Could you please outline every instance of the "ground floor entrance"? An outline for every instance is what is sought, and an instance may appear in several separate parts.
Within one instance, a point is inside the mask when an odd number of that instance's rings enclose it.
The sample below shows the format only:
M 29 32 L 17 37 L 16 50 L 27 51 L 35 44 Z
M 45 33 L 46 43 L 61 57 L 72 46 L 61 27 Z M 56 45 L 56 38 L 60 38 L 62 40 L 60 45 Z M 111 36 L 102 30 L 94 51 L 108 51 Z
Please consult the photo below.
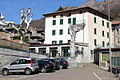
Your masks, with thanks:
M 34 46 L 30 47 L 30 51 L 31 50 L 37 51 L 35 52 L 39 54 L 44 54 L 48 56 L 49 57 L 67 57 L 65 58 L 71 57 L 71 53 L 72 55 L 70 48 L 70 46 L 71 48 L 70 43 L 66 43 L 64 44 L 51 44 L 47 45 L 49 44 Z M 89 51 L 89 48 L 87 44 L 81 43 L 76 43 L 75 46 L 75 54 L 74 52 L 75 56 L 75 57 L 79 57 L 77 58 L 79 62 L 92 62 L 93 60 L 92 61 L 93 56 L 91 57 L 92 54 L 90 53 L 92 53 L 90 49 Z

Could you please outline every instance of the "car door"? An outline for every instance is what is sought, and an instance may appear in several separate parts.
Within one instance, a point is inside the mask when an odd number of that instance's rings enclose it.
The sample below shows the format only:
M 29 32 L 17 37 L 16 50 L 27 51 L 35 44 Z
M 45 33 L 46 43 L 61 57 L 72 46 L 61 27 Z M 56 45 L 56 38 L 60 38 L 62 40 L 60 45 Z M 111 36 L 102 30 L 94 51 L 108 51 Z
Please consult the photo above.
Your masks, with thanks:
M 14 61 L 10 64 L 9 69 L 10 72 L 18 72 L 19 63 L 19 59 L 18 59 Z

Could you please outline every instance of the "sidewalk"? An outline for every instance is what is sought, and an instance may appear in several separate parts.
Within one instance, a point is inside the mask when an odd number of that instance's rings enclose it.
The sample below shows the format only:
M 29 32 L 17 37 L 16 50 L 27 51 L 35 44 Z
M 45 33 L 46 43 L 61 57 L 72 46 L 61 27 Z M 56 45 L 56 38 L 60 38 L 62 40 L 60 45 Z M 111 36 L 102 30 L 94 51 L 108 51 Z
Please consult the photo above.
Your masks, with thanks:
M 108 67 L 100 67 L 95 64 L 91 63 L 90 64 L 86 64 L 85 67 L 97 69 L 96 71 L 95 69 L 95 72 L 98 77 L 100 77 L 100 79 L 98 80 L 118 80 L 118 79 L 117 75 L 113 74 L 112 72 L 108 72 Z

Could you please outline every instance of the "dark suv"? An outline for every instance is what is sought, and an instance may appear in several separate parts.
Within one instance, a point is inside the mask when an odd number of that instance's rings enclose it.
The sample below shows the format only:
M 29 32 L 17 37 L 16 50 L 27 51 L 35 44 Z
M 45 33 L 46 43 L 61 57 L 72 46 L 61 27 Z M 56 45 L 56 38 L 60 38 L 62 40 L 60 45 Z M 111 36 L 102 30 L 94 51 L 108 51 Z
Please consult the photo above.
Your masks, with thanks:
M 50 71 L 52 71 L 54 66 L 55 65 L 51 62 L 47 60 L 38 60 L 39 71 L 43 73 Z
M 38 64 L 36 59 L 34 58 L 19 58 L 13 61 L 13 62 L 9 64 L 4 66 L 2 70 L 2 74 L 4 75 L 8 75 L 9 73 L 16 72 L 26 72 L 24 73 L 28 75 L 31 74 L 33 72 L 37 72 L 38 70 Z
M 60 65 L 60 68 L 65 69 L 67 69 L 69 65 L 68 61 L 64 58 L 55 58 L 59 61 Z
M 46 59 L 42 59 L 42 60 L 46 60 L 51 61 L 54 65 L 53 69 L 55 70 L 59 70 L 60 68 L 60 64 L 58 60 L 57 59 L 53 59 L 47 58 Z

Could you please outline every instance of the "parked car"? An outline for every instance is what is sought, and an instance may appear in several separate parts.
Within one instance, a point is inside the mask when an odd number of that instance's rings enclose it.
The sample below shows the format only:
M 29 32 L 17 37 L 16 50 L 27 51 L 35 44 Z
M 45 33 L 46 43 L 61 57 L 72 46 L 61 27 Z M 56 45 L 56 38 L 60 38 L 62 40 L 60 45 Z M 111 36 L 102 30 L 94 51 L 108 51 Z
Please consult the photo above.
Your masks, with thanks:
M 120 74 L 120 67 L 112 67 L 112 73 L 116 74 L 116 75 Z
M 54 65 L 53 69 L 55 70 L 59 70 L 60 68 L 60 64 L 58 60 L 54 59 L 51 59 L 48 58 L 44 59 L 41 60 L 47 60 L 51 61 Z
M 39 71 L 43 73 L 50 71 L 53 71 L 54 64 L 51 62 L 47 60 L 38 60 Z
M 33 72 L 37 72 L 38 70 L 38 64 L 36 59 L 34 58 L 19 58 L 13 61 L 13 62 L 9 64 L 4 66 L 2 70 L 2 74 L 4 75 L 8 75 L 9 73 L 18 72 L 23 72 L 27 75 L 29 75 Z
M 65 69 L 67 69 L 69 65 L 68 61 L 64 58 L 56 58 L 60 63 L 60 68 Z

